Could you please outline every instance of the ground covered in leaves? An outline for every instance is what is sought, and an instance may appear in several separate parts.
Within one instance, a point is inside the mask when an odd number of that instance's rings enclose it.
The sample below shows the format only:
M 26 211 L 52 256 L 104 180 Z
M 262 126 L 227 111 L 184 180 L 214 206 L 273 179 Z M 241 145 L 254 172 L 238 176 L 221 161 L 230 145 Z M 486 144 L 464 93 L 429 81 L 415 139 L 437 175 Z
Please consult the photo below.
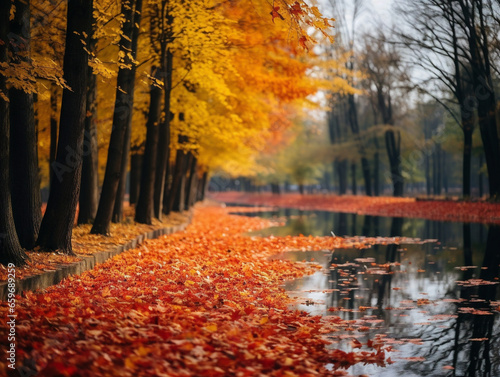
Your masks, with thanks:
M 72 241 L 73 251 L 76 255 L 72 256 L 56 252 L 43 252 L 38 249 L 27 251 L 28 259 L 24 267 L 16 269 L 16 278 L 21 279 L 30 276 L 41 274 L 47 271 L 55 270 L 62 265 L 73 263 L 81 260 L 81 256 L 87 256 L 102 251 L 109 250 L 114 247 L 125 243 L 135 238 L 139 235 L 158 229 L 176 225 L 186 222 L 190 214 L 185 212 L 184 214 L 174 213 L 164 217 L 162 222 L 154 218 L 152 225 L 140 224 L 133 221 L 133 208 L 127 206 L 125 209 L 125 218 L 124 222 L 117 224 L 113 222 L 110 226 L 110 236 L 90 234 L 91 224 L 78 225 L 73 228 Z M 0 264 L 0 282 L 6 282 L 8 277 L 7 268 Z
M 28 292 L 16 300 L 16 364 L 21 375 L 58 376 L 315 376 L 342 375 L 343 371 L 327 369 L 327 365 L 338 367 L 367 362 L 382 365 L 390 361 L 384 351 L 384 344 L 376 339 L 359 346 L 357 352 L 348 353 L 327 347 L 326 336 L 340 330 L 363 331 L 366 323 L 342 320 L 337 316 L 312 317 L 303 312 L 288 310 L 291 300 L 280 286 L 284 281 L 316 271 L 319 265 L 269 259 L 273 255 L 288 250 L 318 250 L 349 246 L 364 247 L 381 239 L 350 240 L 338 237 L 273 237 L 263 238 L 242 236 L 244 232 L 274 225 L 269 220 L 231 215 L 224 208 L 206 207 L 196 209 L 193 222 L 186 231 L 148 241 L 136 249 L 125 252 L 81 275 L 72 277 L 41 292 Z M 0 338 L 7 339 L 6 320 L 0 323 Z M 5 301 L 0 307 L 0 316 L 7 319 L 8 307 Z M 7 370 L 6 359 L 0 359 L 0 371 Z M 0 350 L 5 356 L 8 343 L 2 340 Z
M 412 198 L 354 196 L 348 195 L 343 196 L 318 194 L 309 195 L 291 194 L 274 195 L 269 193 L 259 194 L 236 192 L 210 193 L 211 198 L 220 202 L 257 205 L 274 206 L 285 208 L 296 208 L 306 210 L 320 210 L 338 212 L 354 213 L 366 215 L 397 217 L 422 218 L 439 221 L 475 222 L 480 223 L 500 224 L 500 203 L 492 203 L 481 201 L 419 200 Z

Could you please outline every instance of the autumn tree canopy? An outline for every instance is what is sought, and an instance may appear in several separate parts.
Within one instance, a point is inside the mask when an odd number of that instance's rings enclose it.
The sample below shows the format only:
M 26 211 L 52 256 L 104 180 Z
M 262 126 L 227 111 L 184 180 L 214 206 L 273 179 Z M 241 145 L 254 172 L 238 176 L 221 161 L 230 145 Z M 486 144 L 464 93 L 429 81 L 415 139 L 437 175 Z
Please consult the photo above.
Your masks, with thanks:
M 258 155 L 281 146 L 296 116 L 317 90 L 317 81 L 310 76 L 312 48 L 319 39 L 331 41 L 332 18 L 323 17 L 316 5 L 301 0 L 291 1 L 222 2 L 197 0 L 184 1 L 172 0 L 74 1 L 1 2 L 9 14 L 9 25 L 2 31 L 1 92 L 1 101 L 7 115 L 10 107 L 10 123 L 4 118 L 2 132 L 14 138 L 2 159 L 2 173 L 11 185 L 23 185 L 24 191 L 11 191 L 6 185 L 4 201 L 12 205 L 13 213 L 7 211 L 1 225 L 2 234 L 10 234 L 2 245 L 2 261 L 22 263 L 23 247 L 32 248 L 35 242 L 41 250 L 59 250 L 71 254 L 71 232 L 79 208 L 78 223 L 94 222 L 93 232 L 108 234 L 110 221 L 120 221 L 123 201 L 128 185 L 131 203 L 137 203 L 136 221 L 146 222 L 172 210 L 184 210 L 203 194 L 209 171 L 226 171 L 232 175 L 255 174 L 258 170 Z M 40 228 L 40 188 L 43 202 L 48 201 Z M 20 103 L 28 103 L 32 111 L 21 111 Z M 17 147 L 22 137 L 24 149 Z

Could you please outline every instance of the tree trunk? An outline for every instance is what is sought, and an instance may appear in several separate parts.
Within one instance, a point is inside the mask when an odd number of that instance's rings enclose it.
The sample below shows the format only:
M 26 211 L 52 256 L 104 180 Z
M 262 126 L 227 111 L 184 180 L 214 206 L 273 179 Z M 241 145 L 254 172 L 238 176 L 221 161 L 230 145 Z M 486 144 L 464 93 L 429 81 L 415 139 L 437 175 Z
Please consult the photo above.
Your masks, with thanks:
M 205 186 L 206 182 L 206 172 L 203 172 L 203 173 L 197 184 L 196 201 L 202 201 L 204 193 L 203 192 L 203 187 Z
M 205 196 L 209 181 L 208 180 L 208 173 L 209 172 L 205 171 L 202 176 L 201 183 L 200 188 L 201 186 L 199 202 L 200 201 L 203 201 L 205 198 Z
M 0 176 L 0 263 L 7 265 L 10 263 L 20 266 L 24 264 L 27 257 L 19 242 L 16 231 L 13 217 L 10 191 L 9 160 L 10 138 L 10 128 L 9 105 L 6 98 L 7 90 L 5 77 L 0 74 L 0 136 Z M 8 57 L 7 47 L 8 45 L 9 19 L 11 3 L 10 0 L 0 0 L 0 63 L 7 63 Z
M 135 214 L 135 221 L 141 223 L 152 224 L 154 185 L 155 178 L 158 136 L 158 123 L 160 118 L 161 106 L 161 89 L 154 85 L 151 85 L 150 92 L 150 103 L 148 115 L 146 141 L 141 174 L 141 181 L 138 201 L 137 202 Z M 155 78 L 159 79 L 159 72 L 155 71 Z
M 378 150 L 378 142 L 376 146 L 377 150 L 374 155 L 374 180 L 373 178 L 374 194 L 376 196 L 380 196 L 380 158 Z
M 272 193 L 276 195 L 280 195 L 281 191 L 280 193 L 280 187 L 279 183 L 272 183 L 271 185 L 271 189 Z
M 353 163 L 351 165 L 351 170 L 352 188 L 352 193 L 353 195 L 357 195 L 357 189 L 356 170 L 356 165 L 357 164 Z
M 363 177 L 365 185 L 365 193 L 368 197 L 373 195 L 372 191 L 371 176 L 370 170 L 369 163 L 368 159 L 366 157 L 362 157 L 361 160 L 362 169 Z
M 92 222 L 96 215 L 98 205 L 99 193 L 98 158 L 97 121 L 97 89 L 96 76 L 93 72 L 93 68 L 88 66 L 88 83 L 85 124 L 83 154 L 81 182 L 79 205 L 78 224 L 86 224 Z M 97 40 L 91 36 L 89 47 L 89 51 L 95 52 Z
M 124 144 L 122 154 L 121 166 L 120 171 L 120 177 L 113 209 L 112 220 L 113 223 L 120 223 L 123 219 L 123 205 L 125 194 L 130 151 L 131 135 L 131 116 L 127 126 L 124 139 Z M 133 93 L 130 94 L 133 96 Z
M 139 195 L 140 185 L 141 169 L 143 158 L 143 154 L 136 151 L 133 151 L 131 155 L 130 183 L 129 204 L 131 205 L 136 204 Z
M 172 82 L 173 56 L 170 50 L 166 46 L 164 53 L 165 55 L 162 60 L 162 67 L 164 87 L 164 105 L 163 113 L 165 114 L 164 121 L 160 124 L 159 135 L 158 153 L 157 158 L 155 183 L 154 192 L 154 213 L 156 218 L 161 219 L 162 209 L 164 196 L 168 199 L 168 182 L 169 178 L 167 172 L 167 168 L 169 164 L 170 148 L 170 98 Z
M 441 165 L 442 167 L 441 158 L 442 152 L 440 143 L 435 146 L 435 149 L 433 157 L 433 179 L 434 191 L 434 195 L 441 195 L 442 191 L 442 184 Z
M 57 146 L 58 132 L 58 120 L 57 118 L 58 114 L 57 109 L 58 97 L 57 99 L 58 88 L 57 84 L 51 82 L 50 91 L 50 144 L 49 167 L 49 185 L 52 181 L 54 174 L 54 164 L 56 157 Z
M 464 126 L 463 130 L 464 136 L 463 162 L 463 188 L 462 190 L 464 199 L 469 199 L 471 196 L 471 168 L 472 146 L 472 135 L 473 131 L 472 126 L 468 125 L 465 121 L 463 124 Z
M 192 200 L 194 190 L 193 189 L 196 173 L 197 159 L 190 151 L 189 172 L 189 177 L 187 181 L 186 188 L 186 194 L 185 207 L 184 205 L 185 210 L 189 210 L 190 207 L 193 203 L 193 198 Z
M 428 153 L 424 153 L 425 174 L 426 182 L 426 195 L 429 196 L 431 195 L 431 183 L 430 164 L 430 157 Z
M 132 64 L 130 75 L 131 81 L 128 88 L 129 92 L 130 108 L 126 121 L 126 129 L 122 154 L 120 178 L 117 190 L 116 198 L 114 204 L 112 219 L 113 223 L 120 223 L 123 218 L 123 206 L 126 188 L 127 174 L 129 166 L 129 159 L 131 146 L 132 120 L 135 84 L 136 65 Z M 133 17 L 133 26 L 131 47 L 131 51 L 133 59 L 136 60 L 137 56 L 138 42 L 140 27 L 142 7 L 142 0 L 135 0 L 136 2 Z
M 449 189 L 448 182 L 448 171 L 449 170 L 445 169 L 446 165 L 446 162 L 447 152 L 443 150 L 441 152 L 441 163 L 440 168 L 442 180 L 442 184 L 446 195 L 447 194 L 448 194 Z
M 353 133 L 358 144 L 358 148 L 362 156 L 361 161 L 366 195 L 370 196 L 372 195 L 371 180 L 370 170 L 368 161 L 365 155 L 365 149 L 363 141 L 360 134 L 357 114 L 356 103 L 354 97 L 351 93 L 348 97 L 348 110 L 349 120 L 351 127 Z
M 73 0 L 68 2 L 66 42 L 63 67 L 65 80 L 72 90 L 64 89 L 61 110 L 59 139 L 56 159 L 54 163 L 54 176 L 51 183 L 51 189 L 46 211 L 41 226 L 37 242 L 44 250 L 59 250 L 65 253 L 72 254 L 71 239 L 80 187 L 82 158 L 82 151 L 84 135 L 84 127 L 86 111 L 86 100 L 88 60 L 88 55 L 82 43 L 88 45 L 88 37 L 91 32 L 93 5 L 92 0 Z
M 10 107 L 10 175 L 12 210 L 18 238 L 22 247 L 29 250 L 34 247 L 39 230 L 42 216 L 41 211 L 40 183 L 39 178 L 38 159 L 37 136 L 35 124 L 33 94 L 27 93 L 21 89 L 11 88 L 9 93 Z M 13 2 L 16 9 L 14 18 L 10 24 L 11 30 L 19 44 L 15 46 L 11 45 L 13 56 L 17 63 L 28 63 L 30 59 L 30 16 L 29 1 L 24 2 L 19 0 Z
M 348 168 L 347 164 L 348 164 L 347 160 L 336 161 L 336 168 L 338 177 L 339 185 L 339 195 L 345 195 L 347 192 L 347 172 Z
M 484 173 L 483 175 L 482 169 L 484 161 L 483 158 L 483 152 L 481 152 L 479 158 L 479 168 L 478 181 L 479 197 L 482 198 L 484 194 L 484 190 L 483 179 Z
M 497 120 L 497 104 L 490 67 L 489 52 L 489 45 L 484 24 L 484 17 L 482 13 L 482 1 L 477 3 L 473 2 L 469 6 L 469 2 L 459 1 L 462 10 L 463 20 L 466 29 L 470 54 L 469 61 L 471 66 L 472 76 L 477 102 L 477 113 L 480 132 L 485 154 L 489 180 L 489 187 L 490 197 L 496 200 L 500 200 L 500 150 L 499 127 Z
M 134 0 L 123 2 L 121 11 L 124 16 L 125 20 L 123 27 L 123 35 L 120 41 L 120 51 L 124 56 L 123 61 L 128 67 L 124 66 L 120 68 L 118 72 L 116 94 L 112 130 L 108 150 L 108 155 L 105 174 L 97 214 L 91 232 L 93 234 L 99 234 L 108 235 L 122 170 L 122 161 L 126 136 L 132 114 L 133 104 L 134 72 L 131 68 L 134 64 L 129 55 L 132 47 L 132 39 L 134 27 Z
M 391 174 L 391 178 L 393 183 L 393 196 L 403 196 L 403 187 L 404 182 L 403 177 L 401 173 L 401 166 L 400 143 L 401 139 L 399 131 L 395 132 L 393 129 L 385 131 L 385 138 L 387 154 L 388 156 Z
M 489 181 L 489 189 L 490 197 L 496 200 L 500 200 L 500 153 L 499 138 L 495 113 L 496 115 L 496 102 L 494 94 L 492 90 L 489 94 L 488 98 L 479 101 L 478 108 L 479 127 L 481 132 L 481 136 L 484 148 Z
M 185 188 L 186 168 L 186 164 L 187 156 L 185 152 L 179 149 L 176 153 L 176 159 L 175 168 L 174 168 L 172 185 L 170 191 L 169 211 L 181 211 L 182 209 L 181 203 L 183 203 L 184 193 Z M 180 135 L 179 140 L 180 144 L 186 141 L 186 138 Z
M 163 193 L 163 198 L 162 213 L 166 215 L 170 214 L 170 207 L 169 203 L 170 199 L 170 192 L 172 184 L 173 177 L 171 171 L 172 171 L 172 167 L 169 160 L 168 156 L 165 174 Z M 170 150 L 169 153 L 170 155 Z

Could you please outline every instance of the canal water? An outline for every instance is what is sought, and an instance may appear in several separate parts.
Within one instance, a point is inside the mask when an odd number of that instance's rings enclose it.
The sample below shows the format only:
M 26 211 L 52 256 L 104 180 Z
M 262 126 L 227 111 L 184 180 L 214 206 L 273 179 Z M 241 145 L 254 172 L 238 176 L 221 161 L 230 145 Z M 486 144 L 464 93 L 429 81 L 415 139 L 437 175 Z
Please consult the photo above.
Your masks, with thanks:
M 272 211 L 245 213 L 240 214 L 282 220 L 286 225 L 265 229 L 251 234 L 261 236 L 309 235 L 328 236 L 333 231 L 336 236 L 376 236 L 389 237 L 400 236 L 416 238 L 426 242 L 404 245 L 375 245 L 368 249 L 340 249 L 315 252 L 290 252 L 275 256 L 275 258 L 314 262 L 322 265 L 323 269 L 315 274 L 284 284 L 290 296 L 297 298 L 296 308 L 314 315 L 335 316 L 354 321 L 363 331 L 338 331 L 329 335 L 333 347 L 347 352 L 354 351 L 355 340 L 365 344 L 370 339 L 382 339 L 384 344 L 393 346 L 394 351 L 386 354 L 394 363 L 385 367 L 356 365 L 347 370 L 350 374 L 386 377 L 395 377 L 404 373 L 405 377 L 422 376 L 500 376 L 500 320 L 498 283 L 500 256 L 500 227 L 480 224 L 467 224 L 414 219 L 392 218 L 320 211 L 304 211 L 292 209 L 281 209 Z

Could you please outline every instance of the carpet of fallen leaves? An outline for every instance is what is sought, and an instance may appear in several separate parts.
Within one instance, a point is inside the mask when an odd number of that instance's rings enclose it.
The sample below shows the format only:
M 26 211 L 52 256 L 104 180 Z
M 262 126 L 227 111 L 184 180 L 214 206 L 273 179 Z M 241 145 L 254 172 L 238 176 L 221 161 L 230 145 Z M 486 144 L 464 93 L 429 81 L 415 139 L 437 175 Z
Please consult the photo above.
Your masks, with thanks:
M 110 236 L 96 235 L 90 234 L 91 224 L 80 225 L 73 227 L 72 242 L 73 250 L 76 255 L 72 256 L 56 252 L 43 252 L 36 249 L 27 252 L 29 259 L 24 267 L 16 269 L 16 277 L 20 279 L 56 269 L 62 265 L 73 263 L 81 260 L 80 256 L 87 256 L 102 251 L 109 250 L 118 245 L 124 244 L 129 241 L 142 234 L 161 228 L 177 225 L 186 222 L 190 215 L 186 211 L 184 214 L 176 213 L 172 213 L 161 221 L 154 219 L 152 225 L 140 224 L 133 221 L 133 208 L 125 206 L 125 221 L 118 224 L 112 223 L 110 226 Z M 0 282 L 6 282 L 8 277 L 7 268 L 0 264 Z
M 210 193 L 210 198 L 221 202 L 271 206 L 277 206 L 285 208 L 297 208 L 305 210 L 318 210 L 353 213 L 365 215 L 397 217 L 423 218 L 432 220 L 443 221 L 470 222 L 500 224 L 500 203 L 442 200 L 418 200 L 414 198 L 354 196 L 347 195 L 345 196 L 317 194 L 309 195 L 289 194 L 275 195 L 268 193 L 256 194 L 236 192 L 222 192 L 218 193 Z
M 300 376 L 331 376 L 346 375 L 344 370 L 330 370 L 324 366 L 347 367 L 356 363 L 372 363 L 382 366 L 391 361 L 386 358 L 384 344 L 376 339 L 355 347 L 360 349 L 353 353 L 328 348 L 326 336 L 337 331 L 363 331 L 355 321 L 345 321 L 336 316 L 316 317 L 289 309 L 290 299 L 280 285 L 286 280 L 314 272 L 320 267 L 314 264 L 269 259 L 273 255 L 290 249 L 317 250 L 346 246 L 366 247 L 365 240 L 348 240 L 337 237 L 246 237 L 241 233 L 274 225 L 270 220 L 230 215 L 225 208 L 206 207 L 197 209 L 192 223 L 185 231 L 146 242 L 136 249 L 125 252 L 81 275 L 71 277 L 41 292 L 27 292 L 16 300 L 16 338 L 17 366 L 22 375 L 53 376 Z M 0 353 L 6 355 L 7 320 L 0 321 Z M 8 308 L 5 302 L 0 305 L 0 314 L 5 320 Z M 0 361 L 0 374 L 6 370 L 6 361 L 4 357 Z

